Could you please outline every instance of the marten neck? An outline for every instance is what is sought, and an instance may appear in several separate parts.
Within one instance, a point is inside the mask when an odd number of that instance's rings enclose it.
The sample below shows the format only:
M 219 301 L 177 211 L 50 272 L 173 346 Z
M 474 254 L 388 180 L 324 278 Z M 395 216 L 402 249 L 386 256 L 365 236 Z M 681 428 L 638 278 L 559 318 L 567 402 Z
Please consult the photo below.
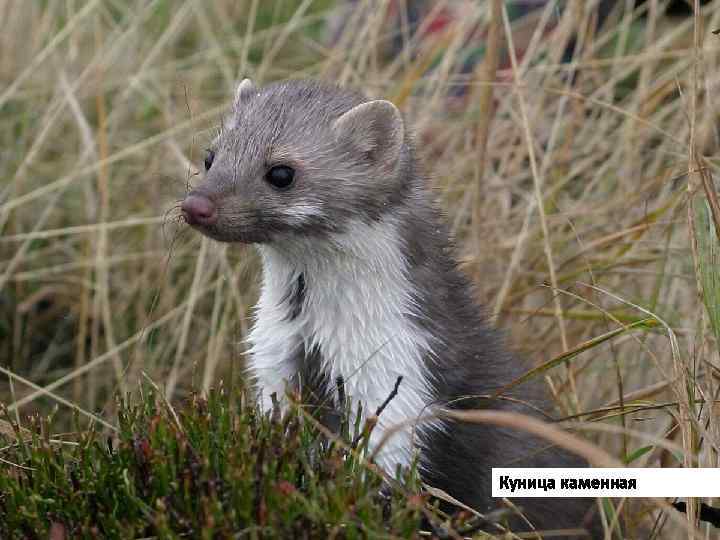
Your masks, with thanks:
M 390 394 L 399 376 L 403 377 L 399 394 L 382 413 L 375 437 L 380 437 L 384 428 L 417 419 L 434 400 L 430 373 L 427 368 L 427 359 L 435 353 L 433 339 L 417 323 L 422 307 L 418 303 L 419 296 L 409 277 L 410 266 L 402 231 L 402 223 L 394 217 L 387 216 L 371 224 L 354 222 L 344 231 L 322 239 L 301 239 L 260 247 L 264 265 L 262 293 L 258 306 L 258 324 L 251 337 L 254 362 L 263 363 L 262 354 L 279 352 L 270 343 L 283 340 L 292 348 L 319 360 L 326 384 L 333 385 L 339 376 L 343 378 L 347 394 L 362 403 L 372 413 Z M 412 446 L 409 429 L 392 439 L 379 458 L 392 472 L 395 463 L 409 464 Z M 283 354 L 293 356 L 291 349 Z

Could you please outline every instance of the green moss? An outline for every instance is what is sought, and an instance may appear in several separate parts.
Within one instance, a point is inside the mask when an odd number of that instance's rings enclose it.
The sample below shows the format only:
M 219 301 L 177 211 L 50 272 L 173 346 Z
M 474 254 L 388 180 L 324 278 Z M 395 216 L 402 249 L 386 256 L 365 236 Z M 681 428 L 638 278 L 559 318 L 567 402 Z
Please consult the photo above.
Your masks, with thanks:
M 418 483 L 410 470 L 388 495 L 380 495 L 384 481 L 363 464 L 364 452 L 349 451 L 346 444 L 326 438 L 313 420 L 296 407 L 283 416 L 272 419 L 249 406 L 238 392 L 212 391 L 207 399 L 194 395 L 173 414 L 155 392 L 144 392 L 144 398 L 136 403 L 119 402 L 119 431 L 116 438 L 107 438 L 94 431 L 81 433 L 73 444 L 59 444 L 47 435 L 52 432 L 52 419 L 31 418 L 32 437 L 0 435 L 3 462 L 0 473 L 0 538 L 46 538 L 54 526 L 73 538 L 133 538 L 149 536 L 163 537 L 221 538 L 235 536 L 290 538 L 300 533 L 306 538 L 327 538 L 338 532 L 341 538 L 370 537 L 411 537 L 417 534 L 421 515 L 418 494 Z

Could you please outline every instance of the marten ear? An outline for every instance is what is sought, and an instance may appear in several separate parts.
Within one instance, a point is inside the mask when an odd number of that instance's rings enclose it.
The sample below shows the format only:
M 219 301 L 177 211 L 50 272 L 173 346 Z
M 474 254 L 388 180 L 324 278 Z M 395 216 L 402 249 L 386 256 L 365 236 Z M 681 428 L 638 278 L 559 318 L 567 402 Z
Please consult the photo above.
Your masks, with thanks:
M 245 78 L 240 83 L 237 88 L 234 99 L 233 108 L 236 112 L 241 109 L 243 105 L 247 103 L 257 91 L 257 88 L 249 78 Z
M 352 151 L 363 155 L 374 163 L 391 169 L 395 166 L 399 157 L 404 138 L 404 127 L 401 115 L 396 106 L 388 101 L 382 100 L 374 100 L 356 106 L 338 118 L 332 126 L 338 142 L 349 144 Z

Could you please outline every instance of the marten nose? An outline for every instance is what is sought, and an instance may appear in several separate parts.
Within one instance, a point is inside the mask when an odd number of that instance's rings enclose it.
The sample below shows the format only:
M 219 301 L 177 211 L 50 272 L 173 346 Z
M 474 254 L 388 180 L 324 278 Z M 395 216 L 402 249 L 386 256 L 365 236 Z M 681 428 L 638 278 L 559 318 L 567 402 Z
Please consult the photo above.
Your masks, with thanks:
M 206 226 L 213 225 L 217 220 L 217 210 L 215 204 L 207 197 L 203 195 L 190 193 L 184 200 L 181 206 L 182 213 L 186 222 L 191 225 L 197 225 Z

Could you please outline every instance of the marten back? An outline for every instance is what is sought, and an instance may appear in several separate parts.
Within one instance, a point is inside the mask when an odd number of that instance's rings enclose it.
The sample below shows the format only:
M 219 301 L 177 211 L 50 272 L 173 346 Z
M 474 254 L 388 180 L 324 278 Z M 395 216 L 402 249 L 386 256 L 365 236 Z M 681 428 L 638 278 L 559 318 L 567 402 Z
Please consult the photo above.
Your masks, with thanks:
M 539 382 L 524 384 L 498 399 L 487 399 L 527 370 L 509 351 L 500 333 L 486 323 L 468 280 L 458 268 L 444 220 L 435 205 L 427 180 L 418 170 L 411 139 L 397 107 L 386 101 L 370 100 L 357 93 L 313 81 L 289 81 L 258 88 L 246 79 L 238 88 L 231 115 L 207 156 L 205 180 L 182 203 L 187 222 L 203 233 L 220 241 L 257 243 L 263 259 L 263 284 L 250 341 L 249 366 L 258 386 L 263 407 L 270 408 L 270 394 L 285 395 L 285 385 L 312 387 L 319 396 L 332 395 L 331 382 L 343 377 L 348 394 L 372 412 L 389 396 L 399 375 L 404 376 L 397 396 L 386 406 L 370 439 L 376 447 L 388 429 L 404 422 L 404 427 L 378 453 L 377 462 L 392 474 L 397 464 L 408 465 L 418 449 L 420 473 L 425 481 L 485 514 L 501 505 L 491 497 L 491 467 L 583 467 L 581 460 L 524 432 L 483 424 L 463 423 L 442 418 L 413 424 L 420 416 L 437 408 L 510 410 L 536 416 L 549 405 Z M 515 501 L 536 529 L 579 528 L 593 508 L 593 499 L 528 499 Z M 510 523 L 518 531 L 528 527 L 520 517 Z M 590 527 L 599 536 L 596 519 Z

